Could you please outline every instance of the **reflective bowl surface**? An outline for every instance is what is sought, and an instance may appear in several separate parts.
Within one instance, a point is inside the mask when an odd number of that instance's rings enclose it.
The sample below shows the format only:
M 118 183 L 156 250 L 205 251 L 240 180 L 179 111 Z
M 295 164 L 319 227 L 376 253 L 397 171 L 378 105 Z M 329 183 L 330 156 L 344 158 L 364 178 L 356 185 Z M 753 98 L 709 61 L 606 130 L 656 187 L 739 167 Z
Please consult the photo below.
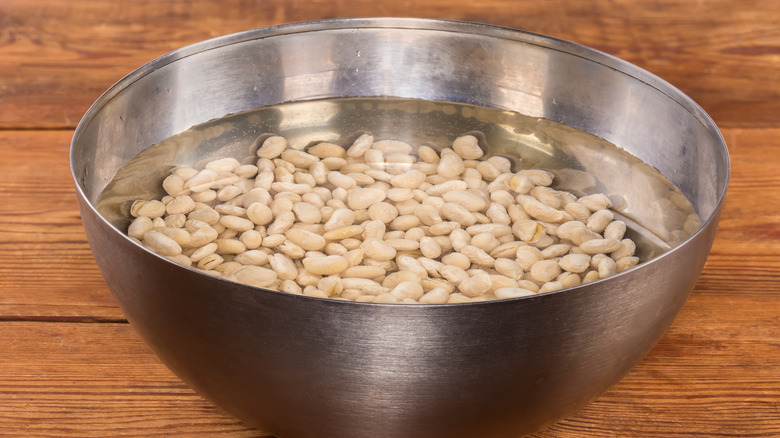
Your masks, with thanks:
M 209 40 L 170 53 L 127 75 L 98 99 L 79 124 L 72 142 L 71 165 L 86 233 L 100 269 L 127 318 L 166 365 L 198 392 L 249 424 L 282 437 L 514 437 L 537 430 L 575 412 L 619 380 L 652 348 L 674 319 L 692 289 L 710 250 L 730 172 L 726 146 L 715 124 L 695 102 L 665 81 L 624 61 L 576 44 L 522 31 L 472 23 L 417 19 L 376 18 L 327 20 L 259 29 Z M 119 169 L 139 152 L 195 125 L 230 114 L 278 104 L 345 97 L 356 98 L 392 97 L 472 105 L 509 111 L 574 127 L 617 145 L 669 179 L 691 203 L 703 225 L 657 257 L 621 274 L 571 289 L 511 300 L 449 305 L 391 305 L 333 301 L 262 290 L 211 277 L 177 265 L 144 249 L 125 236 L 118 224 L 97 211 L 97 198 Z M 442 136 L 436 126 L 418 122 L 413 111 L 407 119 L 373 117 L 365 129 L 402 138 Z M 615 183 L 610 157 L 588 153 L 578 157 L 581 168 L 600 184 L 580 188 L 583 193 Z M 623 206 L 639 222 L 665 221 L 649 200 Z M 342 118 L 334 115 L 310 119 L 306 124 L 331 133 L 340 131 Z M 295 119 L 281 114 L 271 127 L 281 134 L 294 134 Z M 642 180 L 618 180 L 624 189 L 644 193 Z M 577 179 L 559 167 L 559 182 L 577 187 Z

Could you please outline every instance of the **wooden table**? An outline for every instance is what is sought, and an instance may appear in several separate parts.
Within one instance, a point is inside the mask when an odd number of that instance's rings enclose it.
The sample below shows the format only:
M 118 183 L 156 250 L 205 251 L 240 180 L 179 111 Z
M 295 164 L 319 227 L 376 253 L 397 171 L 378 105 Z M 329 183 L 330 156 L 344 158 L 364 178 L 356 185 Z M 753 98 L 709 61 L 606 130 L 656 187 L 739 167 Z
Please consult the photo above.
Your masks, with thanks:
M 626 378 L 575 416 L 538 433 L 534 437 L 601 437 L 780 436 L 780 25 L 780 2 L 769 0 L 662 0 L 647 2 L 624 0 L 553 0 L 542 2 L 501 0 L 459 1 L 290 0 L 222 1 L 3 0 L 0 4 L 0 332 L 0 436 L 49 437 L 169 436 L 262 437 L 190 390 L 156 358 L 127 323 L 98 272 L 82 228 L 68 166 L 68 146 L 78 120 L 100 93 L 127 73 L 170 50 L 214 36 L 279 23 L 344 16 L 409 16 L 462 19 L 526 29 L 590 46 L 639 65 L 676 85 L 704 107 L 724 132 L 733 162 L 732 180 L 713 251 L 691 297 L 665 337 Z

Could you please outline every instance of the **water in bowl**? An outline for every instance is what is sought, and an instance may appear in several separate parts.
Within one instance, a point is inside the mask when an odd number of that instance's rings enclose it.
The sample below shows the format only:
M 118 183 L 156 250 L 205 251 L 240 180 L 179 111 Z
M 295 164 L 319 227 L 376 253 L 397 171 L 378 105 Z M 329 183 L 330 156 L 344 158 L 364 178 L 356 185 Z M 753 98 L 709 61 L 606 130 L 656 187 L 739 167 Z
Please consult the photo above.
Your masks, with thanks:
M 128 206 L 136 199 L 159 199 L 165 194 L 160 184 L 174 166 L 197 166 L 216 158 L 233 157 L 244 163 L 254 163 L 256 158 L 253 146 L 259 136 L 273 134 L 284 136 L 291 147 L 302 149 L 313 143 L 325 141 L 347 146 L 363 133 L 369 132 L 377 139 L 403 140 L 415 146 L 427 145 L 438 149 L 449 146 L 456 137 L 466 134 L 476 135 L 487 156 L 500 155 L 511 159 L 515 168 L 543 168 L 557 175 L 553 186 L 580 196 L 593 193 L 604 193 L 611 199 L 616 217 L 627 223 L 627 236 L 637 243 L 637 255 L 641 261 L 647 261 L 682 242 L 701 226 L 689 200 L 660 172 L 613 144 L 587 133 L 553 121 L 527 116 L 514 112 L 459 103 L 393 98 L 342 98 L 281 104 L 226 116 L 191 128 L 146 149 L 125 164 L 102 191 L 96 204 L 99 212 L 118 229 L 125 231 L 131 219 Z

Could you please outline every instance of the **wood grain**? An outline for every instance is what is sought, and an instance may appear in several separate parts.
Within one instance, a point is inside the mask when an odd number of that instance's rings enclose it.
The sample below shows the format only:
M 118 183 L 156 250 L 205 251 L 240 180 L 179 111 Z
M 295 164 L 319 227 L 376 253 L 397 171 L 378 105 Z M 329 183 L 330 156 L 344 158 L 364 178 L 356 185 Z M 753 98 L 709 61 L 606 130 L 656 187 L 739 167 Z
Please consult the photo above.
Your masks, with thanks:
M 508 0 L 469 1 L 454 3 L 450 0 L 429 0 L 414 2 L 376 2 L 372 0 L 317 0 L 308 2 L 279 0 L 233 1 L 113 1 L 5 0 L 0 6 L 0 92 L 0 128 L 73 128 L 95 98 L 121 77 L 166 52 L 208 38 L 268 25 L 336 17 L 397 16 L 467 20 L 523 29 L 565 39 L 601 50 L 636 64 L 669 81 L 694 98 L 723 127 L 774 127 L 780 122 L 780 69 L 774 68 L 780 53 L 780 2 L 761 0 L 709 0 L 705 1 L 663 0 L 650 2 L 626 0 L 519 2 Z
M 255 437 L 264 435 L 238 423 L 235 419 L 208 403 L 188 388 L 155 358 L 127 324 L 103 323 L 99 324 L 20 322 L 0 322 L 0 350 L 3 354 L 0 358 L 0 435 L 29 437 L 204 436 Z
M 75 190 L 68 164 L 68 151 L 72 131 L 0 131 L 0 142 L 6 152 L 0 162 L 0 282 L 0 320 L 56 320 L 71 319 L 120 321 L 124 320 L 100 275 L 86 240 L 76 202 Z
M 0 435 L 37 437 L 188 436 L 251 437 L 263 435 L 245 426 L 191 391 L 158 361 L 127 324 L 103 323 L 0 322 L 0 351 L 5 352 L 0 358 Z M 565 438 L 614 436 L 647 437 L 734 436 L 773 437 L 780 433 L 777 414 L 780 397 L 780 350 L 776 309 L 770 304 L 778 298 L 742 294 L 728 298 L 728 306 L 713 304 L 711 298 L 697 290 L 667 334 L 647 357 L 618 384 L 576 415 L 534 435 L 538 438 Z
M 121 433 L 138 436 L 207 434 L 211 436 L 242 437 L 256 434 L 187 389 L 149 351 L 126 324 L 112 322 L 124 321 L 96 268 L 83 234 L 67 165 L 68 131 L 0 131 L 0 144 L 10 145 L 14 151 L 0 165 L 0 201 L 4 207 L 0 220 L 0 322 L 0 402 L 0 431 L 19 436 L 110 436 Z M 700 436 L 776 436 L 779 427 L 780 391 L 780 251 L 780 232 L 772 226 L 780 221 L 775 200 L 778 196 L 777 160 L 780 155 L 780 130 L 734 130 L 723 130 L 732 147 L 733 179 L 712 253 L 689 302 L 660 344 L 623 381 L 575 416 L 535 435 L 540 438 L 619 436 L 675 437 Z
M 704 107 L 723 130 L 732 158 L 732 176 L 713 250 L 688 302 L 664 338 L 624 379 L 576 415 L 535 434 L 534 438 L 627 437 L 780 437 L 780 209 L 780 26 L 780 2 L 757 0 L 659 0 L 648 2 L 625 0 L 550 0 L 546 2 L 421 0 L 414 2 L 375 2 L 371 0 L 237 0 L 221 1 L 191 0 L 114 2 L 109 0 L 5 0 L 0 3 L 0 317 L 0 436 L 43 437 L 181 436 L 262 437 L 189 389 L 152 354 L 125 320 L 100 275 L 84 235 L 68 166 L 68 146 L 76 123 L 99 94 L 128 72 L 164 53 L 207 38 L 271 24 L 347 16 L 411 16 L 470 20 L 526 29 L 591 46 L 644 67 L 682 89 Z
M 0 142 L 14 152 L 0 161 L 0 205 L 4 206 L 0 220 L 0 291 L 0 319 L 57 318 L 77 317 L 119 320 L 123 319 L 100 275 L 87 244 L 76 203 L 74 187 L 68 166 L 68 147 L 72 131 L 23 131 L 0 131 Z M 719 229 L 708 264 L 700 279 L 700 284 L 710 293 L 779 293 L 780 241 L 780 212 L 776 207 L 780 202 L 780 176 L 776 171 L 780 148 L 780 129 L 763 129 L 759 130 L 727 129 L 723 134 L 731 146 L 732 178 L 721 218 Z

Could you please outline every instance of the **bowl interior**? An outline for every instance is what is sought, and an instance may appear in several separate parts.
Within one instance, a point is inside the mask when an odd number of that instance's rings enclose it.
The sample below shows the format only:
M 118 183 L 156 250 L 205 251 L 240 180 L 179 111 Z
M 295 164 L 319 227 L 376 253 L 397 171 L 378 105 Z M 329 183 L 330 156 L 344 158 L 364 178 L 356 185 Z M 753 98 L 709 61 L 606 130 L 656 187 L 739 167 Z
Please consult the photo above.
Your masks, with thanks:
M 125 77 L 98 99 L 76 129 L 71 150 L 71 165 L 87 235 L 105 279 L 129 320 L 168 366 L 198 391 L 246 421 L 281 436 L 400 437 L 519 436 L 569 414 L 608 388 L 633 366 L 663 334 L 689 294 L 709 252 L 728 180 L 729 164 L 725 143 L 713 122 L 690 98 L 652 74 L 612 57 L 575 44 L 514 30 L 469 23 L 410 19 L 346 19 L 264 28 L 207 41 L 167 54 Z M 580 194 L 607 192 L 639 238 L 648 240 L 646 259 L 656 250 L 663 255 L 616 276 L 568 290 L 519 299 L 460 305 L 402 306 L 337 302 L 258 290 L 186 270 L 143 249 L 123 234 L 127 199 L 152 197 L 169 167 L 227 155 L 241 159 L 251 152 L 251 141 L 268 131 L 287 136 L 297 148 L 315 139 L 345 144 L 362 130 L 383 137 L 441 146 L 462 133 L 477 132 L 481 143 L 491 153 L 522 157 L 516 166 L 552 168 L 558 176 L 558 186 Z M 700 222 L 694 229 L 684 227 L 692 213 Z M 573 133 L 565 125 L 588 134 Z
M 408 19 L 378 19 L 370 20 L 337 20 L 261 29 L 212 40 L 176 51 L 144 66 L 118 83 L 96 102 L 77 129 L 73 144 L 71 162 L 78 186 L 92 204 L 120 168 L 141 151 L 191 127 L 221 117 L 281 103 L 351 97 L 390 97 L 470 105 L 519 113 L 532 120 L 543 119 L 541 128 L 512 122 L 509 129 L 489 129 L 491 143 L 504 150 L 514 148 L 513 143 L 523 143 L 533 156 L 522 158 L 544 166 L 544 149 L 561 144 L 563 135 L 550 127 L 555 123 L 567 125 L 613 143 L 668 178 L 690 202 L 703 224 L 714 214 L 723 196 L 728 178 L 728 157 L 722 137 L 708 116 L 693 101 L 666 82 L 634 66 L 604 54 L 571 43 L 512 30 L 466 23 Z M 323 129 L 330 135 L 350 117 L 363 117 L 354 111 L 347 117 L 342 106 L 322 104 L 312 116 L 280 112 L 266 128 L 297 134 L 297 126 L 314 121 L 315 129 Z M 439 137 L 444 126 L 452 137 L 461 129 L 440 123 L 426 125 L 423 111 L 406 109 L 399 120 L 387 120 L 353 129 L 370 129 L 396 137 L 422 136 Z M 571 149 L 565 152 L 579 162 L 575 169 L 597 172 L 605 163 L 587 150 L 577 151 L 579 141 L 564 138 Z M 652 183 L 628 174 L 612 178 L 606 170 L 593 189 L 617 179 L 620 187 L 654 195 Z M 581 193 L 589 190 L 575 174 L 566 176 Z M 419 134 L 403 123 L 425 127 Z M 475 112 L 464 118 L 484 123 Z M 607 165 L 620 161 L 608 156 Z M 653 207 L 656 217 L 664 207 Z M 626 208 L 639 210 L 641 202 Z M 341 137 L 352 135 L 354 131 L 341 132 Z M 665 222 L 657 216 L 652 222 Z
M 289 103 L 236 114 L 205 123 L 169 138 L 144 151 L 123 166 L 101 193 L 96 203 L 97 210 L 119 230 L 124 232 L 132 219 L 129 210 L 133 201 L 140 199 L 159 199 L 165 195 L 160 184 L 173 167 L 180 166 L 200 167 L 204 162 L 228 156 L 253 165 L 258 143 L 255 138 L 276 134 L 287 138 L 291 148 L 302 149 L 321 140 L 347 147 L 360 135 L 367 132 L 378 138 L 403 140 L 413 145 L 428 145 L 438 149 L 450 146 L 455 137 L 465 134 L 475 135 L 488 156 L 497 155 L 511 159 L 514 170 L 536 168 L 551 170 L 556 176 L 555 187 L 581 196 L 594 193 L 605 193 L 611 198 L 614 210 L 628 226 L 628 236 L 638 243 L 638 255 L 643 262 L 663 253 L 689 237 L 701 224 L 688 199 L 662 174 L 621 149 L 597 137 L 555 122 L 522 115 L 518 113 L 458 103 L 392 98 L 341 98 Z

